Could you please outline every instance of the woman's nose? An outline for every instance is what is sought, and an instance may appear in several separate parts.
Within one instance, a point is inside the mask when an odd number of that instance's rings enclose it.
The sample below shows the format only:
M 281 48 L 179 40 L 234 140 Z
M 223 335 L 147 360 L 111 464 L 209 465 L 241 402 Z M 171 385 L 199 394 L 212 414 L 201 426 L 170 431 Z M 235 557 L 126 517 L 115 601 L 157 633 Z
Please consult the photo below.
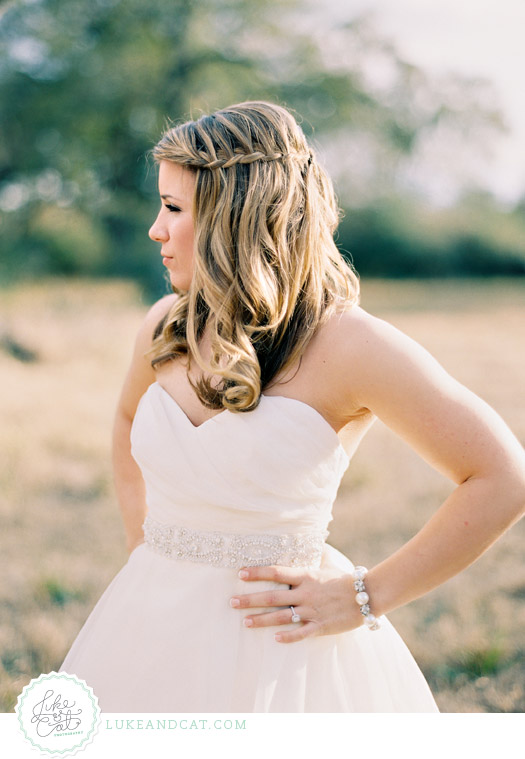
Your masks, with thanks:
M 156 242 L 165 242 L 167 239 L 167 235 L 165 230 L 162 225 L 159 221 L 158 215 L 155 221 L 149 230 L 148 234 L 151 239 Z

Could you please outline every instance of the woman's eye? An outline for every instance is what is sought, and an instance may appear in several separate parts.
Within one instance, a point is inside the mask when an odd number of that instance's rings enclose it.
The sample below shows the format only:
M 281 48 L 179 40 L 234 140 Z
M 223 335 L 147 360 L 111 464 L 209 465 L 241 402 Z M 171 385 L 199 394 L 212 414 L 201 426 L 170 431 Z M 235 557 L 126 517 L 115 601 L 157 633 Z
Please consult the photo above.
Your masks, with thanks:
M 171 212 L 179 212 L 182 210 L 178 207 L 173 205 L 167 204 L 165 204 L 165 207 Z

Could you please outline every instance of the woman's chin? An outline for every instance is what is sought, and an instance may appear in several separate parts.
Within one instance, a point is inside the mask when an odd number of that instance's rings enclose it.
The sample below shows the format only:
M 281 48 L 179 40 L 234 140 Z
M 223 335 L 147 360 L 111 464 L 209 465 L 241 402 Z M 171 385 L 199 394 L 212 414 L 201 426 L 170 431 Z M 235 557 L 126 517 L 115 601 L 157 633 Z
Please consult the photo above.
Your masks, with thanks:
M 171 285 L 179 290 L 187 292 L 190 287 L 191 281 L 186 278 L 176 274 L 177 273 L 170 272 L 169 278 Z

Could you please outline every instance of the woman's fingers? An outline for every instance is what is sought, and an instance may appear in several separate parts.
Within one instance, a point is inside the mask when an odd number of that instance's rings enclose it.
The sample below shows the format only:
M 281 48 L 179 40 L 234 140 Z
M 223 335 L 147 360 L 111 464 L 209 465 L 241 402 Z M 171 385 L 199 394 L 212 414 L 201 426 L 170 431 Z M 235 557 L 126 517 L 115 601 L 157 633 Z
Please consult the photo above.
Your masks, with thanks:
M 243 621 L 244 626 L 249 627 L 266 627 L 291 623 L 291 617 L 292 613 L 290 608 L 288 606 L 287 608 L 279 611 L 246 616 Z
M 297 584 L 297 582 L 305 577 L 309 573 L 302 569 L 277 565 L 270 565 L 268 566 L 251 566 L 242 568 L 238 574 L 239 578 L 246 581 L 261 580 L 271 581 L 291 585 Z
M 319 627 L 317 623 L 313 621 L 309 621 L 303 624 L 297 624 L 294 628 L 276 632 L 274 637 L 277 642 L 284 643 L 290 643 L 302 640 L 308 637 L 319 635 Z
M 275 589 L 254 593 L 250 593 L 232 597 L 230 600 L 230 605 L 235 608 L 268 607 L 291 606 L 297 599 L 295 592 L 289 589 L 281 590 Z
M 243 621 L 244 626 L 251 628 L 260 628 L 272 626 L 276 626 L 274 637 L 277 642 L 288 643 L 296 642 L 310 636 L 319 635 L 321 629 L 319 623 L 312 619 L 313 611 L 299 606 L 294 608 L 295 612 L 301 616 L 301 622 L 294 624 L 286 629 L 279 629 L 279 626 L 291 624 L 291 620 L 292 612 L 290 608 L 285 609 L 274 612 L 268 612 L 245 617 Z
M 263 607 L 268 606 L 278 607 L 291 605 L 297 602 L 297 597 L 291 589 L 309 576 L 305 569 L 298 569 L 277 565 L 257 566 L 245 567 L 239 571 L 239 578 L 248 581 L 270 581 L 284 585 L 283 589 L 276 588 L 255 593 L 248 593 L 234 596 L 230 600 L 230 605 L 235 608 Z
M 276 611 L 248 615 L 243 619 L 243 624 L 248 627 L 265 627 L 279 625 L 283 625 L 292 623 L 292 611 L 290 607 Z M 293 625 L 298 625 L 308 621 L 312 621 L 313 611 L 304 607 L 296 606 L 293 611 L 301 617 L 301 622 L 294 622 Z
M 361 625 L 363 620 L 358 607 L 352 600 L 355 596 L 352 575 L 336 569 L 324 569 L 314 570 L 277 566 L 259 566 L 245 568 L 246 580 L 259 580 L 275 582 L 278 586 L 255 593 L 242 593 L 232 597 L 229 602 L 233 608 L 250 610 L 242 622 L 249 628 L 275 626 L 274 636 L 278 642 L 289 643 L 298 641 L 310 636 L 326 635 L 349 631 Z M 295 611 L 301 618 L 300 622 L 292 622 L 292 611 L 289 606 L 293 606 Z M 259 610 L 252 613 L 254 608 Z

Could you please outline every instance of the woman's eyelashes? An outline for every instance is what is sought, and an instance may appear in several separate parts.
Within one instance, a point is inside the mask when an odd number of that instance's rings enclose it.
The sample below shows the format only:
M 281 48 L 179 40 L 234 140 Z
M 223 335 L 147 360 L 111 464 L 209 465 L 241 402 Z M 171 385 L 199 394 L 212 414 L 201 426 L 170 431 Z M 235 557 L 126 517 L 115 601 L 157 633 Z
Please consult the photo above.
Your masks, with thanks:
M 164 204 L 167 209 L 171 212 L 179 212 L 182 210 L 178 207 L 170 204 Z

